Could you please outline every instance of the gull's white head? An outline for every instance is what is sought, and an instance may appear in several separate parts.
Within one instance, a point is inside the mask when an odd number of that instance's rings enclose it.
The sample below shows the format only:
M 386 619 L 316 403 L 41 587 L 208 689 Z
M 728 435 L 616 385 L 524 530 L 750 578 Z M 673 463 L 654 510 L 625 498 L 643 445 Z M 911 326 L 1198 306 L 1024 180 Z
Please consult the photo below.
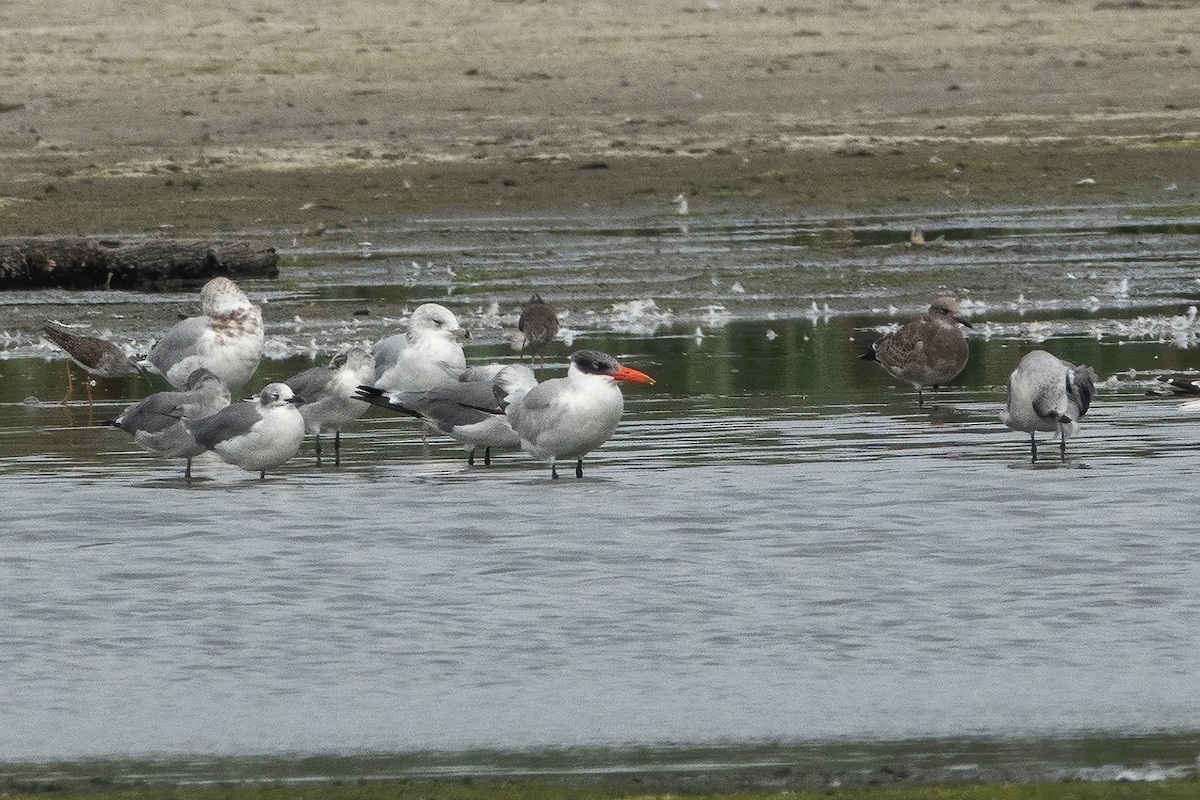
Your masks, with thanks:
M 205 284 L 201 291 L 201 308 L 204 316 L 215 317 L 225 316 L 238 311 L 244 311 L 253 307 L 247 295 L 230 279 L 223 277 L 216 277 Z
M 408 330 L 408 336 L 411 342 L 427 336 L 437 336 L 450 338 L 465 339 L 470 337 L 470 333 L 461 327 L 454 313 L 444 306 L 434 303 L 427 303 L 419 306 L 415 309 L 410 319 Z
M 264 410 L 269 409 L 282 408 L 302 402 L 299 398 L 295 397 L 291 388 L 285 383 L 271 383 L 264 387 L 258 396 L 258 403 Z

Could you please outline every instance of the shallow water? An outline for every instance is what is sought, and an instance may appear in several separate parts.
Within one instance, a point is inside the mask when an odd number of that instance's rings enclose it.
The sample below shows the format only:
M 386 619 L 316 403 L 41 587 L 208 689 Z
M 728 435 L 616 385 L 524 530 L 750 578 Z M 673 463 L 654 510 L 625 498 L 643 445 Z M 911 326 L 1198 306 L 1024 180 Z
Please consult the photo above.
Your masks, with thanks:
M 28 333 L 12 332 L 0 366 L 0 523 L 0 652 L 6 696 L 0 707 L 0 760 L 33 761 L 97 757 L 491 750 L 716 744 L 724 759 L 761 742 L 1132 737 L 1165 733 L 1161 762 L 1195 741 L 1200 710 L 1200 546 L 1188 523 L 1200 459 L 1200 415 L 1145 393 L 1157 372 L 1194 368 L 1196 219 L 1138 224 L 1149 209 L 1024 211 L 923 223 L 940 245 L 908 247 L 907 220 L 839 220 L 808 224 L 727 220 L 650 223 L 524 220 L 443 221 L 349 232 L 313 247 L 284 251 L 289 269 L 265 309 L 273 350 L 255 383 L 297 373 L 330 343 L 373 339 L 390 321 L 353 312 L 367 301 L 392 310 L 430 298 L 449 303 L 477 333 L 469 361 L 517 358 L 505 342 L 515 309 L 535 284 L 549 299 L 564 296 L 574 346 L 608 350 L 659 380 L 627 392 L 626 417 L 614 440 L 587 460 L 585 480 L 550 481 L 545 467 L 519 454 L 498 454 L 491 468 L 467 468 L 461 452 L 434 437 L 426 448 L 410 422 L 373 412 L 345 435 L 341 468 L 314 466 L 310 444 L 268 481 L 204 458 L 187 486 L 180 465 L 155 461 L 101 422 L 157 387 L 140 378 L 97 385 L 97 405 L 59 406 L 65 367 Z M 956 384 L 918 408 L 912 392 L 856 356 L 880 329 L 913 313 L 939 285 L 970 288 L 972 362 Z M 997 423 L 1008 372 L 1035 345 L 1095 368 L 1105 382 L 1063 464 L 1046 436 L 1043 461 L 1029 465 L 1028 438 Z M 375 287 L 390 273 L 393 295 L 380 301 Z

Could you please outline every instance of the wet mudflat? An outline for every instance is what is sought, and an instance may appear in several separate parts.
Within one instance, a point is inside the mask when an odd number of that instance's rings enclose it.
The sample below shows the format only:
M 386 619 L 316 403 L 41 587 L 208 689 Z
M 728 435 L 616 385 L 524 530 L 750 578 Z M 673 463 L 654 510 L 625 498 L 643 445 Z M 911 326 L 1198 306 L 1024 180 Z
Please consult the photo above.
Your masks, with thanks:
M 426 220 L 335 232 L 285 248 L 282 280 L 244 287 L 265 306 L 269 354 L 252 386 L 296 373 L 348 343 L 376 340 L 422 300 L 447 303 L 476 334 L 469 362 L 518 359 L 507 343 L 519 305 L 534 288 L 567 312 L 558 361 L 574 346 L 610 351 L 659 381 L 627 392 L 626 418 L 613 441 L 587 460 L 585 479 L 550 482 L 547 469 L 519 454 L 499 454 L 491 468 L 467 468 L 462 453 L 434 437 L 426 447 L 412 423 L 372 412 L 344 437 L 342 467 L 314 466 L 310 444 L 267 482 L 204 458 L 187 486 L 180 465 L 154 461 L 101 422 L 158 386 L 140 378 L 97 385 L 97 404 L 61 406 L 65 365 L 24 323 L 7 330 L 0 369 L 0 480 L 7 545 L 0 559 L 0 640 L 7 678 L 0 749 L 11 760 L 271 754 L 717 746 L 707 759 L 737 761 L 753 744 L 990 737 L 1018 741 L 1163 735 L 1153 755 L 1132 747 L 1105 756 L 1143 770 L 1155 760 L 1182 769 L 1197 717 L 1198 547 L 1187 520 L 1200 457 L 1200 415 L 1146 394 L 1157 374 L 1195 367 L 1197 218 L 1185 209 L 1027 209 L 930 219 L 518 218 Z M 1030 465 L 1027 437 L 997 423 L 1008 372 L 1034 346 L 1095 367 L 1103 383 L 1064 464 L 1044 437 L 1046 460 Z M 918 409 L 912 392 L 857 356 L 879 332 L 919 311 L 939 288 L 953 289 L 972 311 L 971 360 L 960 380 Z M 75 296 L 40 293 L 0 298 L 15 321 L 46 316 L 89 322 L 138 351 L 196 301 L 190 296 Z M 930 245 L 909 245 L 909 229 L 919 222 Z

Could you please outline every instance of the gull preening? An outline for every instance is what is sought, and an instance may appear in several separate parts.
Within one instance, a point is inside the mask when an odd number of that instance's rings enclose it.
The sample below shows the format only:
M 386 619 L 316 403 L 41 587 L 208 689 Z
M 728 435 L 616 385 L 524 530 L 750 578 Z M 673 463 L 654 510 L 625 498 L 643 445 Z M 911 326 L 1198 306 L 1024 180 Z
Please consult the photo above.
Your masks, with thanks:
M 110 424 L 132 436 L 135 443 L 158 457 L 186 459 L 185 480 L 191 480 L 192 459 L 208 449 L 200 445 L 186 425 L 186 421 L 203 419 L 217 413 L 230 404 L 230 391 L 217 376 L 208 370 L 202 368 L 194 371 L 182 391 L 165 391 L 152 394 L 127 409 Z
M 242 387 L 257 370 L 264 342 L 264 332 L 261 311 L 232 280 L 216 276 L 201 289 L 201 316 L 188 318 L 176 324 L 157 341 L 148 357 L 150 364 L 176 388 L 183 389 L 189 377 L 196 369 L 205 368 L 215 374 L 232 390 Z
M 871 344 L 861 358 L 878 363 L 893 377 L 911 384 L 917 389 L 919 405 L 923 405 L 923 387 L 928 386 L 935 390 L 958 376 L 965 367 L 969 352 L 968 344 L 959 325 L 972 326 L 963 315 L 958 301 L 951 295 L 943 295 L 936 298 L 923 316 L 906 324 L 899 330 L 885 335 Z
M 370 352 L 362 348 L 353 347 L 333 357 L 327 367 L 313 367 L 284 381 L 302 403 L 299 410 L 304 420 L 307 434 L 313 434 L 317 465 L 321 464 L 321 450 L 320 435 L 323 430 L 334 430 L 334 444 L 335 466 L 340 466 L 340 433 L 343 428 L 359 418 L 366 412 L 368 406 L 355 396 L 359 385 L 372 379 L 374 372 L 374 360 Z
M 475 367 L 483 379 L 450 383 L 421 392 L 388 392 L 372 386 L 359 386 L 357 397 L 363 401 L 404 415 L 421 419 L 462 445 L 468 451 L 468 465 L 474 465 L 476 450 L 484 448 L 484 466 L 490 465 L 492 449 L 518 449 L 522 440 L 513 430 L 503 412 L 503 402 L 514 402 L 536 385 L 536 379 L 531 369 L 522 364 L 501 365 L 492 375 L 492 370 Z
M 630 382 L 654 384 L 654 380 L 642 372 L 623 366 L 612 355 L 584 349 L 570 355 L 567 377 L 553 379 L 540 383 L 514 402 L 504 404 L 509 423 L 521 440 L 522 447 L 537 457 L 550 462 L 552 478 L 558 478 L 555 462 L 559 459 L 575 460 L 575 477 L 583 478 L 582 458 L 610 439 L 622 416 L 625 402 L 619 383 Z
M 467 366 L 461 342 L 471 336 L 460 324 L 453 312 L 441 305 L 433 303 L 419 305 L 413 312 L 406 332 L 390 336 L 378 342 L 373 349 L 375 361 L 375 386 L 388 391 L 423 391 L 448 382 L 457 381 Z
M 260 473 L 260 480 L 265 478 L 266 470 L 279 466 L 297 453 L 305 437 L 305 423 L 296 405 L 299 401 L 286 383 L 272 383 L 267 385 L 253 401 L 233 404 L 204 419 L 184 422 L 186 427 L 205 450 L 212 450 L 224 461 L 248 471 Z
M 1066 461 L 1066 440 L 1078 430 L 1078 421 L 1086 414 L 1095 390 L 1096 374 L 1090 367 L 1071 364 L 1045 351 L 1035 350 L 1024 356 L 1010 376 L 1007 407 L 1000 412 L 1000 422 L 1013 429 L 1030 433 L 1032 463 L 1037 461 L 1036 432 L 1056 432 L 1060 439 L 1061 461 Z

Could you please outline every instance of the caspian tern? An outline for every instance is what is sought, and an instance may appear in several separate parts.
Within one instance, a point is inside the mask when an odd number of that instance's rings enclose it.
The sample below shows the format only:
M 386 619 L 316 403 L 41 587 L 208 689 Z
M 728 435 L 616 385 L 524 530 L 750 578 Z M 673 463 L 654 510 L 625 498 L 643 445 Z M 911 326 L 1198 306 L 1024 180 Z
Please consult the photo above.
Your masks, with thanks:
M 467 366 L 461 342 L 470 336 L 469 332 L 462 328 L 453 312 L 439 304 L 428 303 L 418 306 L 413 312 L 406 332 L 387 337 L 374 346 L 375 370 L 374 386 L 387 391 L 423 391 L 448 382 L 456 381 Z
M 468 452 L 468 464 L 473 466 L 476 448 L 484 447 L 484 465 L 490 465 L 492 448 L 515 449 L 521 447 L 521 439 L 512 429 L 503 413 L 502 402 L 514 402 L 537 383 L 533 371 L 523 365 L 511 364 L 502 366 L 488 379 L 445 384 L 423 392 L 386 392 L 376 387 L 364 385 L 358 387 L 357 397 L 365 402 L 426 421 L 438 430 L 461 443 Z
M 192 373 L 184 391 L 165 391 L 152 394 L 127 409 L 110 424 L 132 436 L 135 443 L 159 457 L 186 459 L 185 480 L 191 480 L 191 460 L 205 451 L 185 425 L 186 419 L 198 420 L 215 414 L 230 403 L 230 391 L 219 378 L 207 369 L 200 368 Z
M 923 405 L 923 387 L 930 386 L 935 390 L 957 376 L 966 365 L 969 347 L 958 323 L 971 328 L 970 322 L 963 316 L 958 301 L 952 296 L 944 295 L 936 298 L 923 316 L 910 322 L 897 331 L 883 336 L 872 344 L 862 358 L 879 363 L 890 375 L 913 385 L 918 391 L 919 405 Z
M 258 471 L 264 480 L 266 470 L 280 465 L 297 453 L 305 436 L 305 423 L 296 405 L 299 401 L 286 383 L 272 383 L 265 386 L 254 402 L 238 403 L 225 407 L 213 415 L 203 419 L 184 422 L 186 427 L 204 449 L 214 451 L 222 460 L 251 472 Z
M 335 434 L 334 444 L 335 466 L 340 465 L 340 430 L 367 412 L 368 406 L 357 398 L 355 393 L 358 385 L 371 380 L 374 374 L 374 360 L 371 354 L 363 348 L 353 347 L 334 357 L 327 367 L 314 367 L 289 378 L 286 382 L 296 396 L 303 401 L 300 411 L 305 423 L 307 433 L 314 435 L 317 464 L 321 464 L 320 433 L 322 429 L 332 429 Z
M 536 457 L 550 461 L 552 478 L 558 479 L 555 463 L 559 458 L 576 460 L 576 478 L 583 478 L 582 458 L 605 442 L 613 435 L 623 412 L 624 402 L 619 382 L 654 383 L 653 379 L 639 371 L 623 366 L 611 355 L 583 349 L 570 355 L 567 377 L 551 379 L 537 385 L 522 397 L 506 405 L 505 412 L 512 429 L 520 436 L 522 446 Z
M 232 390 L 242 387 L 258 369 L 264 340 L 264 333 L 261 309 L 253 304 L 235 283 L 227 278 L 217 277 L 209 281 L 201 290 L 201 316 L 185 319 L 168 330 L 155 344 L 148 357 L 150 364 L 176 388 L 183 389 L 190 375 L 198 368 L 206 368 L 215 374 Z
M 1024 356 L 1010 376 L 1007 406 L 999 415 L 1001 422 L 1012 429 L 1030 433 L 1032 462 L 1036 462 L 1037 452 L 1036 431 L 1055 431 L 1060 436 L 1060 458 L 1065 462 L 1066 440 L 1078 430 L 1078 420 L 1084 416 L 1089 408 L 1097 376 L 1089 366 L 1078 366 L 1062 360 L 1045 351 L 1035 350 Z

